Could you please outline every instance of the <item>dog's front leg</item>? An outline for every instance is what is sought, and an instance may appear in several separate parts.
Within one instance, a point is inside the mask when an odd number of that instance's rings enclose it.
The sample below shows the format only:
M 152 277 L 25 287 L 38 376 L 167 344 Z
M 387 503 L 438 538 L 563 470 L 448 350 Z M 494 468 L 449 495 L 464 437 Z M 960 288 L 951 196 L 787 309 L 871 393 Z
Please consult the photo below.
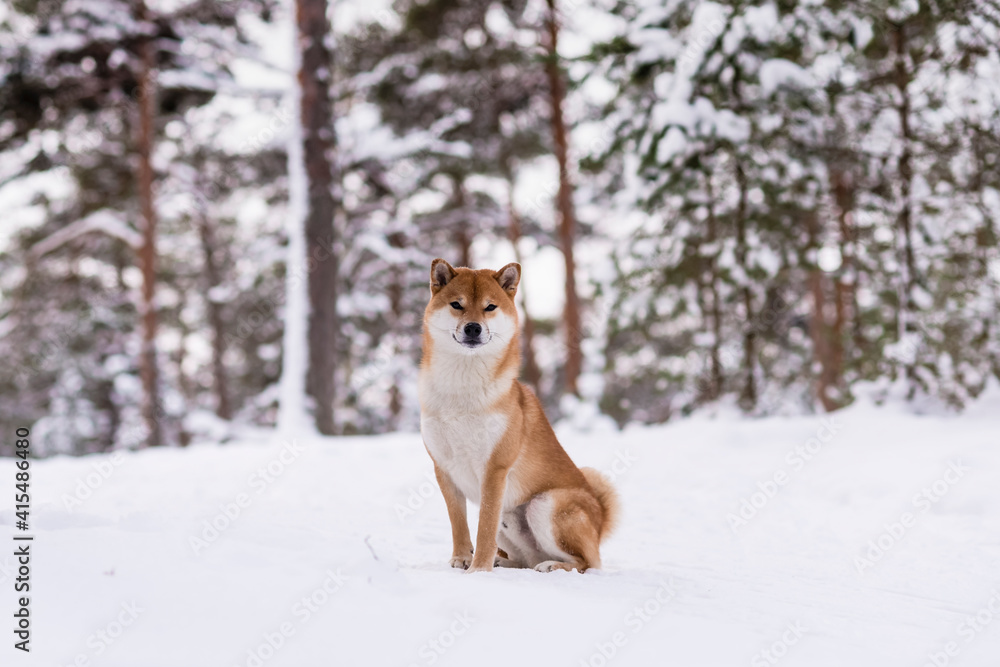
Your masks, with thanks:
M 452 529 L 453 543 L 453 553 L 449 564 L 455 568 L 468 569 L 472 561 L 473 549 L 467 518 L 467 499 L 454 483 L 449 475 L 435 463 L 434 467 L 437 480 L 445 500 Z
M 506 485 L 506 480 L 509 468 L 492 463 L 488 467 L 483 480 L 481 492 L 481 503 L 475 552 L 469 572 L 492 570 L 497 552 L 497 545 L 496 540 L 503 503 L 503 496 Z

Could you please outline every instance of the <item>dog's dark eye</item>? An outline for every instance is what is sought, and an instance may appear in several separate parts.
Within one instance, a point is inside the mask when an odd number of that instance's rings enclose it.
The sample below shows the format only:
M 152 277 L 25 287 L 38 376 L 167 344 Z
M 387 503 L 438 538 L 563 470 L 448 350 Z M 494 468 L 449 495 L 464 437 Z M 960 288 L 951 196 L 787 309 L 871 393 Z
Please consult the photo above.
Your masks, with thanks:
M 454 301 L 450 303 L 450 306 L 454 309 L 459 310 L 463 310 L 463 308 L 459 302 L 455 301 Z
M 485 309 L 486 312 L 490 312 L 496 309 L 498 307 L 494 304 L 489 304 Z

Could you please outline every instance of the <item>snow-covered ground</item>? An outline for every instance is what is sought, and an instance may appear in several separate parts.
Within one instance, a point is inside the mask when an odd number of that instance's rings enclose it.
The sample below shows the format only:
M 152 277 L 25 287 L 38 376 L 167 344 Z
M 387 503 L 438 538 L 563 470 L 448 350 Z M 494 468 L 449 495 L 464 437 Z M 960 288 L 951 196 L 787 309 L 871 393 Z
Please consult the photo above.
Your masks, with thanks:
M 271 433 L 254 432 L 229 443 L 33 463 L 32 653 L 14 652 L 8 629 L 2 664 L 146 667 L 497 665 L 665 665 L 996 666 L 1000 651 L 1000 413 L 980 408 L 960 417 L 918 417 L 865 405 L 828 417 L 789 417 L 758 420 L 696 418 L 662 427 L 596 434 L 560 433 L 574 460 L 613 474 L 626 508 L 621 528 L 603 547 L 604 569 L 583 574 L 501 570 L 472 575 L 447 567 L 451 537 L 446 513 L 418 434 L 283 442 Z M 0 555 L 0 605 L 8 619 L 14 605 L 12 548 Z M 15 517 L 7 499 L 0 510 L 0 540 L 10 546 Z M 13 495 L 13 462 L 0 461 L 3 495 Z

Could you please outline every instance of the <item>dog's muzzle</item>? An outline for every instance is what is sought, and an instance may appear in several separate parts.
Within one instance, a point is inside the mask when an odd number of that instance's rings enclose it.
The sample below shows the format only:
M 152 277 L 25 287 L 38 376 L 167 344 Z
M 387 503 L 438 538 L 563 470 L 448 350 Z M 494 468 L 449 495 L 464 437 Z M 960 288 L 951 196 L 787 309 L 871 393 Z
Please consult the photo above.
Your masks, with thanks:
M 462 338 L 455 336 L 455 340 L 465 347 L 472 348 L 478 347 L 486 343 L 482 338 L 483 328 L 479 323 L 471 322 L 465 325 L 462 330 Z

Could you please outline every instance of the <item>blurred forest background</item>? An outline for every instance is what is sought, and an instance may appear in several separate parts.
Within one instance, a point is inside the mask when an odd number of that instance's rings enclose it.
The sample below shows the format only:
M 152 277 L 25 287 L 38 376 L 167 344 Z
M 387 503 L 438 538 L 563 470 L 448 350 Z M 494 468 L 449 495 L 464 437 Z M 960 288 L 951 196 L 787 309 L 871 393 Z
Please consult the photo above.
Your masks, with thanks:
M 236 425 L 307 421 L 323 434 L 354 434 L 417 429 L 416 371 L 431 258 L 477 267 L 523 262 L 524 378 L 541 396 L 552 416 L 580 423 L 654 423 L 722 404 L 753 414 L 839 409 L 863 395 L 959 410 L 1000 375 L 1000 0 L 777 0 L 756 3 L 677 0 L 397 0 L 392 3 L 307 0 L 2 0 L 0 35 L 0 434 L 30 425 L 38 454 L 77 453 L 225 438 Z

